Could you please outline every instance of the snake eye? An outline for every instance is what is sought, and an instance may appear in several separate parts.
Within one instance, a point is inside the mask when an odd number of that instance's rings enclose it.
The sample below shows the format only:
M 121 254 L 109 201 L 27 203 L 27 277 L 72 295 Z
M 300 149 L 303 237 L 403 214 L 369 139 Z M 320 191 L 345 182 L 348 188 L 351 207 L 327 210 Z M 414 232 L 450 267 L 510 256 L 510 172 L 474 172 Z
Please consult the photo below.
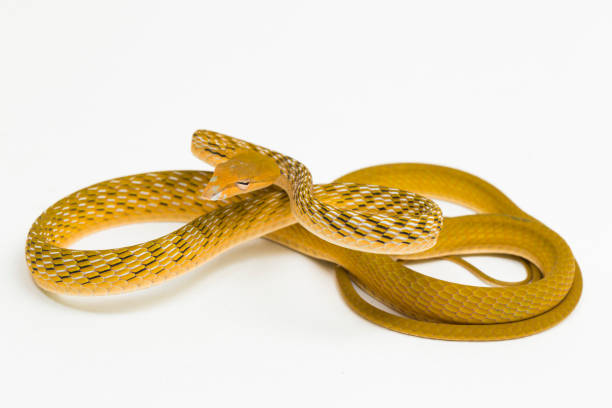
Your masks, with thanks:
M 246 190 L 248 187 L 250 182 L 248 180 L 246 181 L 239 181 L 235 183 L 237 187 L 241 190 Z

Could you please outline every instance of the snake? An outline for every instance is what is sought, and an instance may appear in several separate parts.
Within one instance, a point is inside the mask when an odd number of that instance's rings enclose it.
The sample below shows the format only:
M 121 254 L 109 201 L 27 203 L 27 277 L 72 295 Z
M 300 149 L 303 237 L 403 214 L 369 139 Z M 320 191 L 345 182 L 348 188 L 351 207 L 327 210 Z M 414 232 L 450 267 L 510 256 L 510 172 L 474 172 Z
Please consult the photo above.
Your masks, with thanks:
M 28 233 L 25 251 L 26 261 L 35 283 L 45 291 L 66 295 L 92 296 L 123 293 L 154 286 L 188 271 L 227 250 L 259 236 L 333 265 L 339 289 L 349 308 L 370 322 L 397 332 L 433 339 L 472 341 L 506 340 L 532 335 L 550 328 L 568 316 L 578 303 L 582 289 L 582 273 L 568 245 L 558 234 L 525 212 L 493 185 L 465 171 L 432 164 L 410 163 L 383 164 L 354 171 L 326 184 L 314 184 L 308 168 L 293 158 L 246 141 L 212 131 L 198 130 L 192 135 L 191 150 L 195 156 L 214 167 L 214 172 L 199 170 L 175 170 L 144 173 L 111 179 L 82 189 L 56 202 L 38 217 Z M 179 229 L 147 242 L 113 249 L 83 250 L 70 248 L 71 244 L 88 234 L 114 226 L 149 221 L 168 221 L 185 223 Z M 523 261 L 528 275 L 521 283 L 496 280 L 467 261 L 465 256 L 482 255 L 509 256 Z M 420 273 L 411 267 L 414 263 L 441 259 L 456 262 L 489 285 L 477 286 L 445 281 Z M 475 214 L 445 218 L 435 200 L 444 200 L 471 209 Z M 363 297 L 357 287 L 390 309 L 385 311 Z

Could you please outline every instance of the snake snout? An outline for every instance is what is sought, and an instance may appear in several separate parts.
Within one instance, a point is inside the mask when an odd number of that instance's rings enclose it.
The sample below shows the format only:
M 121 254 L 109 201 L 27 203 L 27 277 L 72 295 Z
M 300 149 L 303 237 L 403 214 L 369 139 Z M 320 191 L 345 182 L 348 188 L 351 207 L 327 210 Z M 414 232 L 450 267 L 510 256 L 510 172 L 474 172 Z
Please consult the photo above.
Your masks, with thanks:
M 222 190 L 221 192 L 220 186 L 215 184 L 211 182 L 209 182 L 201 191 L 200 195 L 203 199 L 215 201 L 224 198 L 224 195 Z

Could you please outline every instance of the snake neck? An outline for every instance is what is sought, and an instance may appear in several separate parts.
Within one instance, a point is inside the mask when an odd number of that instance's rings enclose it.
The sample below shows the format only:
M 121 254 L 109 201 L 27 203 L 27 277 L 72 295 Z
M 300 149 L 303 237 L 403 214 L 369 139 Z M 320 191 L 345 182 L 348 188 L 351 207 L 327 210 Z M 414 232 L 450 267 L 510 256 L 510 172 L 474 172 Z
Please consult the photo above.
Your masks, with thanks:
M 313 190 L 313 183 L 311 174 L 305 165 L 294 159 L 285 156 L 281 162 L 277 161 L 281 174 L 276 184 L 284 190 L 289 196 L 293 212 L 297 219 L 302 223 L 306 221 L 314 208 L 319 208 L 324 204 L 314 197 Z

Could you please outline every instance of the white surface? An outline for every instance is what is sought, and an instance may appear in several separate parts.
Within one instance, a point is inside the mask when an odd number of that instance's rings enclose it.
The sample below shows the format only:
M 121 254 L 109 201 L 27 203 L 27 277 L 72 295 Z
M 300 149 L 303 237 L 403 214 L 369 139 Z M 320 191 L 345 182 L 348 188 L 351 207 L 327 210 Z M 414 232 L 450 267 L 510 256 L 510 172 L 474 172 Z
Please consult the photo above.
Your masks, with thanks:
M 1 0 L 0 5 L 0 153 L 3 191 L 2 214 L 0 341 L 2 406 L 348 406 L 498 406 L 566 406 L 608 399 L 610 287 L 610 175 L 612 10 L 608 1 L 314 2 L 110 2 Z M 359 167 L 385 162 L 414 161 L 445 164 L 473 172 L 496 184 L 523 208 L 559 232 L 569 243 L 584 270 L 585 288 L 578 309 L 558 327 L 527 339 L 493 343 L 455 343 L 416 338 L 381 329 L 356 316 L 342 303 L 330 267 L 262 240 L 251 242 L 166 285 L 131 295 L 92 299 L 51 297 L 35 288 L 24 262 L 23 246 L 29 226 L 46 207 L 75 189 L 109 178 L 151 170 L 205 167 L 189 153 L 190 134 L 197 128 L 212 128 L 295 156 L 309 166 L 316 181 L 324 182 Z M 158 236 L 172 225 L 132 227 L 100 233 L 79 245 L 106 247 Z M 423 271 L 452 278 L 456 270 L 443 265 L 426 265 Z M 521 276 L 518 267 L 498 262 L 501 276 Z

